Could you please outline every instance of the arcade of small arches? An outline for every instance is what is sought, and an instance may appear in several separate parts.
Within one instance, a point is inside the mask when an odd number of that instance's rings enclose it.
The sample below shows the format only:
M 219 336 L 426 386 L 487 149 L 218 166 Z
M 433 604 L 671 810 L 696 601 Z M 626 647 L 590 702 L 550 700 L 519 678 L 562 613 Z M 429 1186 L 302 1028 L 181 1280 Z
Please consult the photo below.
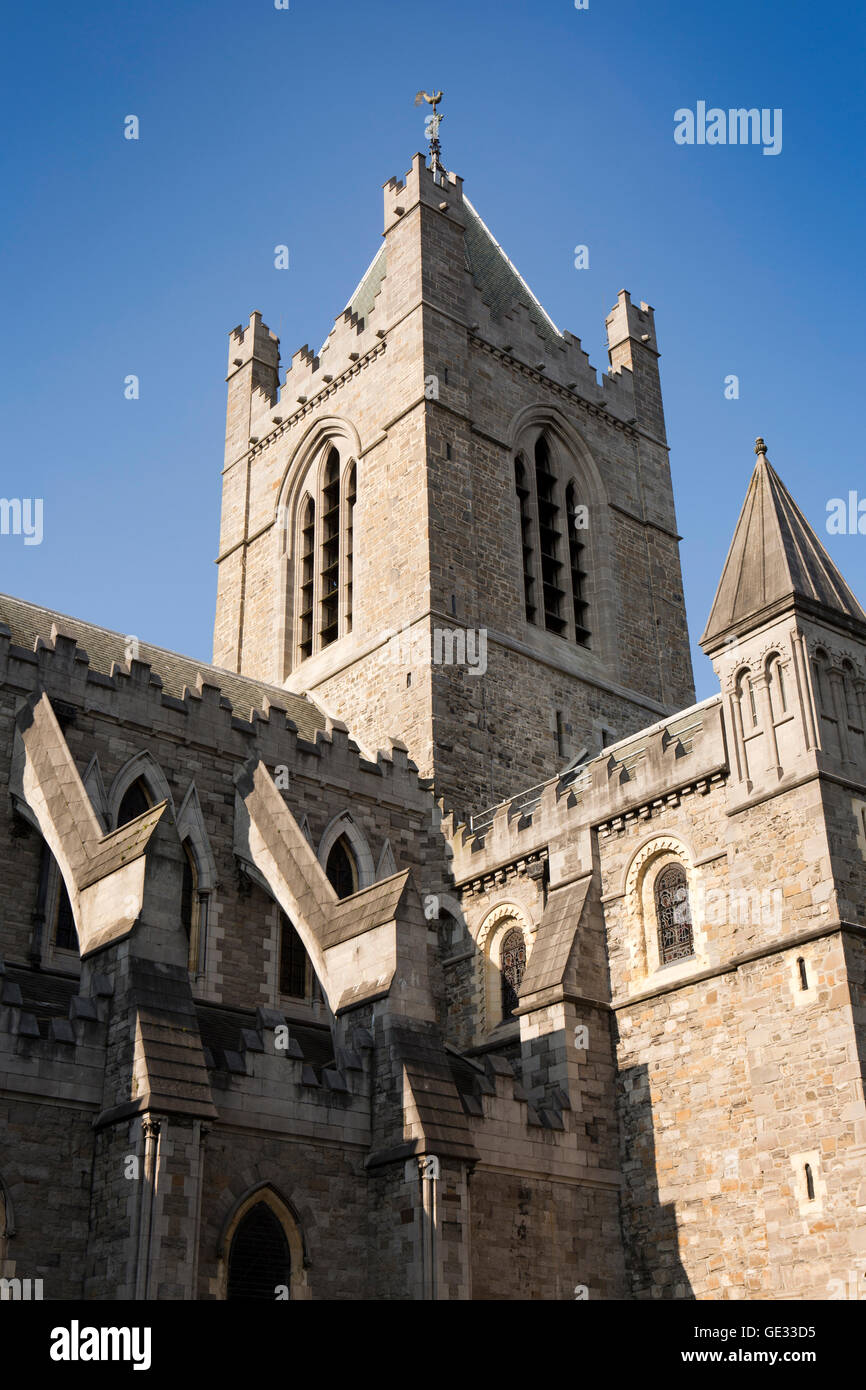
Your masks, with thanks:
M 866 751 L 866 681 L 849 656 L 832 654 L 825 646 L 815 645 L 808 657 L 787 656 L 777 645 L 754 661 L 734 667 L 727 685 L 733 718 L 734 743 L 742 778 L 749 780 L 762 764 L 781 772 L 785 753 L 793 752 L 784 741 L 793 735 L 795 708 L 804 703 L 809 743 L 846 762 L 861 758 Z M 802 689 L 811 685 L 811 703 Z M 807 661 L 811 680 L 804 679 Z

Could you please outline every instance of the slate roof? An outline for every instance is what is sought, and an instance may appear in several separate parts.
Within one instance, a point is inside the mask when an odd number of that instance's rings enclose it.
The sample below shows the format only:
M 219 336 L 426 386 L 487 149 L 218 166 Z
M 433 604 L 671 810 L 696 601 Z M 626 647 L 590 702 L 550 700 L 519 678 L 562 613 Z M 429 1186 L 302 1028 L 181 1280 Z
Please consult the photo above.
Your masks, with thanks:
M 452 1071 L 452 1060 L 436 1037 L 406 1028 L 394 1028 L 391 1033 L 391 1042 L 395 1057 L 402 1064 L 426 1144 L 435 1152 L 467 1160 L 478 1159 L 463 1105 L 460 1099 Z
M 226 1052 L 243 1053 L 242 1030 L 256 1031 L 258 1026 L 255 1011 L 207 1004 L 197 1004 L 196 1010 L 202 1043 L 213 1058 L 215 1070 L 227 1070 Z M 299 1045 L 305 1062 L 311 1065 L 320 1079 L 322 1068 L 334 1066 L 335 1056 L 332 1034 L 329 1026 L 306 1023 L 296 1023 L 288 1019 L 289 1036 Z
M 143 1061 L 148 1091 L 140 1100 L 140 1109 L 179 1110 L 186 1114 L 208 1117 L 216 1117 L 195 1010 L 185 967 L 134 957 L 130 966 L 131 992 L 136 1012 L 136 1060 Z
M 464 205 L 467 215 L 464 243 L 467 257 L 467 267 L 482 298 L 496 318 L 500 317 L 520 303 L 527 309 L 540 335 L 551 345 L 562 346 L 562 335 L 469 201 L 464 195 Z
M 836 615 L 866 635 L 866 615 L 815 533 L 766 457 L 766 453 L 756 445 L 757 463 L 753 473 L 701 643 L 705 649 L 714 647 L 729 633 L 746 631 L 792 600 L 810 612 Z
M 34 1015 L 38 1024 L 41 1037 L 47 1038 L 49 1034 L 49 1024 L 52 1019 L 68 1019 L 71 999 L 79 993 L 80 983 L 78 979 L 23 967 L 6 965 L 4 977 L 10 984 L 18 985 L 21 991 L 23 1010 Z
M 198 674 L 208 683 L 219 687 L 239 718 L 249 719 L 252 710 L 264 711 L 265 701 L 285 709 L 303 738 L 314 742 L 317 730 L 325 728 L 325 716 L 304 696 L 290 693 L 277 686 L 248 678 L 139 640 L 139 659 L 151 666 L 153 674 L 161 679 L 165 694 L 181 699 L 185 686 L 194 691 Z M 73 638 L 89 657 L 91 669 L 109 675 L 114 662 L 125 668 L 128 664 L 125 654 L 129 637 L 10 596 L 0 594 L 0 620 L 9 626 L 12 644 L 33 652 L 38 637 L 50 644 L 52 625 Z
M 534 993 L 562 984 L 591 882 L 591 875 L 551 891 L 538 929 L 537 938 L 520 987 L 520 999 L 524 1000 Z
M 383 243 L 346 306 L 357 317 L 367 319 L 374 306 L 374 302 L 381 288 L 387 269 L 386 247 Z
M 563 345 L 562 335 L 470 202 L 464 195 L 463 202 L 466 214 L 464 243 L 467 269 L 480 296 L 496 318 L 500 318 L 520 303 L 525 307 L 542 338 L 550 345 Z M 368 268 L 346 306 L 354 315 L 367 319 L 387 273 L 387 253 L 384 243 Z

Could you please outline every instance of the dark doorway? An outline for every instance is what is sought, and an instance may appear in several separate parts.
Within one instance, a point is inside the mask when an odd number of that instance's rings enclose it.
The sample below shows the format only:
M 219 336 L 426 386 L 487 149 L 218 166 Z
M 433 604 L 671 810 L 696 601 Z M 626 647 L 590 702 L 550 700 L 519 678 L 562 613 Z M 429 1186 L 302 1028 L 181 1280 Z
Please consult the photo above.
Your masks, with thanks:
M 230 1247 L 227 1294 L 227 1300 L 242 1300 L 275 1301 L 277 1286 L 290 1286 L 290 1254 L 287 1240 L 281 1224 L 266 1203 L 258 1202 L 244 1215 L 236 1230 Z

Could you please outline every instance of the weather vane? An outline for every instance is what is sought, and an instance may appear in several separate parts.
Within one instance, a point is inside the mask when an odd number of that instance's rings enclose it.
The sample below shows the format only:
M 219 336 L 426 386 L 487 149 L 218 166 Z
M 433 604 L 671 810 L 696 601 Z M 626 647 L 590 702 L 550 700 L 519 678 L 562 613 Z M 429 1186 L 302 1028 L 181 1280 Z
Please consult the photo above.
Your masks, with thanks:
M 425 135 L 429 142 L 430 167 L 436 181 L 441 182 L 445 172 L 440 159 L 440 146 L 438 136 L 439 126 L 444 116 L 438 113 L 436 109 L 443 96 L 442 91 L 431 93 L 421 90 L 416 94 L 415 101 L 416 106 L 425 101 L 432 107 L 432 112 L 425 120 Z

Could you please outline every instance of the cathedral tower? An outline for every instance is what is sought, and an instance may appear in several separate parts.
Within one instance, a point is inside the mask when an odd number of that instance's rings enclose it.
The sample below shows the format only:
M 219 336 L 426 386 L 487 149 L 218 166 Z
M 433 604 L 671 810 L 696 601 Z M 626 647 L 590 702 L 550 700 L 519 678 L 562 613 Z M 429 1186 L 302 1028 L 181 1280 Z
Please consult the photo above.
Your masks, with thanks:
M 429 168 L 419 153 L 404 181 L 384 185 L 384 241 L 319 354 L 301 349 L 280 381 L 278 343 L 257 314 L 230 335 L 227 430 L 214 661 L 221 666 L 308 693 L 372 752 L 395 735 L 449 803 L 474 814 L 694 699 L 652 309 L 621 291 L 606 324 L 611 370 L 600 382 L 578 340 L 555 326 L 471 205 L 456 175 Z

